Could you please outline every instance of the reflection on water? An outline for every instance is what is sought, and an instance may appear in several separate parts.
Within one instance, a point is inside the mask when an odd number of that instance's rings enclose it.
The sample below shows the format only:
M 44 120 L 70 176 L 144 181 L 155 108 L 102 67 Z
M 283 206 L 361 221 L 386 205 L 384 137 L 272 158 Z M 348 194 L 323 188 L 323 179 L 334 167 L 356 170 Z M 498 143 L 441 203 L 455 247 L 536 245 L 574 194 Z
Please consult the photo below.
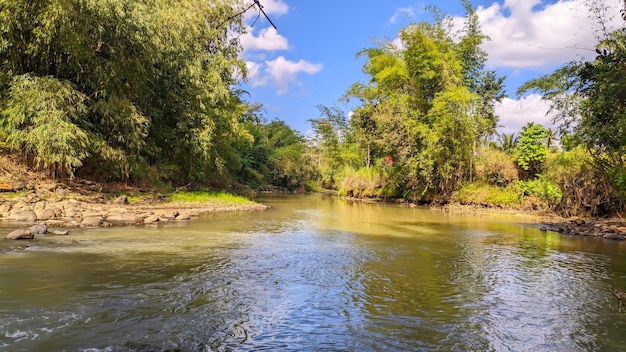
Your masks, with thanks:
M 626 248 L 623 243 L 540 232 L 536 225 L 522 218 L 452 215 L 420 208 L 352 202 L 319 195 L 262 198 L 274 207 L 266 212 L 208 215 L 196 221 L 147 227 L 74 230 L 70 236 L 38 238 L 25 250 L 15 250 L 15 242 L 3 241 L 0 248 L 0 351 L 202 351 L 225 350 L 405 351 L 409 350 L 538 351 L 607 351 L 624 349 L 626 316 L 619 313 L 610 292 L 613 287 L 626 287 Z

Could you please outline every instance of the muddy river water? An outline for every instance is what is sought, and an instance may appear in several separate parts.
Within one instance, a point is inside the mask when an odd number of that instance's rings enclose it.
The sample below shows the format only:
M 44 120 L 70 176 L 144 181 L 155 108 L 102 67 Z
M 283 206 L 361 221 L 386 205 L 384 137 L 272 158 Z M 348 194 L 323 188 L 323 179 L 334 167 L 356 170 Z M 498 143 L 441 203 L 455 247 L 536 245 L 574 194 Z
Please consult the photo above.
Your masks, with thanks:
M 265 196 L 257 200 L 273 207 L 265 212 L 211 214 L 192 221 L 151 226 L 72 230 L 68 236 L 39 236 L 24 251 L 16 248 L 25 242 L 0 240 L 0 351 L 436 351 L 617 351 L 626 349 L 626 313 L 620 313 L 612 289 L 626 289 L 626 243 L 541 232 L 533 221 L 524 217 L 449 214 L 424 208 L 354 202 L 321 195 Z M 2 237 L 12 229 L 3 224 Z

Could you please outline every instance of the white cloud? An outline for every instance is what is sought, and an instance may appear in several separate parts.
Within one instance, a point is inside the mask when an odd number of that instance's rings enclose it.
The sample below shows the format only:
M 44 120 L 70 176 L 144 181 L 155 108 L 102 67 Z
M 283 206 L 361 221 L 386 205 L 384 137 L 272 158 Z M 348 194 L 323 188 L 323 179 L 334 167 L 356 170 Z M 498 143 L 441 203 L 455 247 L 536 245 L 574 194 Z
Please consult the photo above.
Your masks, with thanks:
M 408 20 L 409 23 L 414 17 L 415 19 L 415 13 L 413 7 L 408 7 L 406 8 L 397 8 L 395 13 L 393 15 L 389 20 L 390 25 L 391 24 L 396 24 L 399 18 L 404 18 Z
M 296 62 L 285 59 L 282 55 L 274 60 L 264 62 L 266 65 L 266 71 L 275 83 L 278 89 L 277 94 L 282 95 L 287 92 L 291 84 L 298 83 L 297 77 L 299 73 L 314 74 L 318 72 L 322 69 L 322 64 L 315 64 L 302 60 Z
M 269 27 L 260 30 L 258 36 L 254 36 L 254 29 L 252 29 L 240 38 L 242 47 L 247 51 L 250 50 L 261 50 L 270 51 L 287 50 L 289 49 L 288 40 L 277 32 L 273 27 Z
M 263 66 L 259 63 L 250 61 L 247 61 L 246 64 L 248 73 L 247 77 L 252 87 L 262 86 L 266 85 L 268 80 L 267 76 L 263 76 L 262 71 Z
M 269 15 L 274 15 L 279 16 L 287 14 L 289 9 L 288 5 L 281 0 L 263 0 L 261 4 L 263 6 L 263 10 Z
M 259 2 L 263 9 L 263 10 L 273 22 L 273 16 L 281 16 L 287 14 L 289 9 L 288 5 L 281 0 L 263 0 Z M 260 21 L 267 21 L 261 13 L 256 5 L 254 5 L 245 13 L 245 17 L 246 22 L 251 22 L 250 20 L 254 21 L 258 16 Z
M 554 128 L 556 127 L 552 120 L 554 116 L 547 113 L 549 109 L 549 102 L 542 100 L 540 95 L 536 94 L 532 94 L 527 96 L 523 97 L 518 100 L 508 98 L 504 98 L 501 103 L 496 104 L 495 108 L 496 112 L 500 119 L 500 123 L 503 127 L 497 129 L 501 132 L 508 133 L 519 133 L 522 127 L 526 125 L 529 121 L 540 124 L 547 128 Z
M 589 19 L 589 11 L 585 4 L 585 0 L 561 0 L 553 4 L 542 5 L 542 0 L 506 0 L 503 5 L 494 2 L 490 7 L 479 7 L 476 12 L 479 17 L 483 33 L 490 37 L 492 41 L 484 42 L 484 49 L 489 53 L 489 66 L 494 67 L 523 68 L 534 68 L 557 65 L 579 58 L 590 58 L 595 56 L 595 51 L 597 23 Z M 619 25 L 619 10 L 622 5 L 622 0 L 603 0 L 610 9 L 608 13 L 614 17 L 609 24 L 610 29 Z

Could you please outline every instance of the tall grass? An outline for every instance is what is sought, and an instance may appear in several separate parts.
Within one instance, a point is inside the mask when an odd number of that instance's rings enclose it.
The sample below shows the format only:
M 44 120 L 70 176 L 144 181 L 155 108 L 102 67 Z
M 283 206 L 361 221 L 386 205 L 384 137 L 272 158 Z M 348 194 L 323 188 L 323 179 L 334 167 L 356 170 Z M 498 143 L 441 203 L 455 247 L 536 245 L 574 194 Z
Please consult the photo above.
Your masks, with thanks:
M 241 205 L 254 204 L 254 202 L 244 197 L 224 192 L 217 192 L 196 191 L 192 192 L 182 192 L 172 193 L 170 196 L 170 202 L 191 203 L 196 203 L 220 205 Z

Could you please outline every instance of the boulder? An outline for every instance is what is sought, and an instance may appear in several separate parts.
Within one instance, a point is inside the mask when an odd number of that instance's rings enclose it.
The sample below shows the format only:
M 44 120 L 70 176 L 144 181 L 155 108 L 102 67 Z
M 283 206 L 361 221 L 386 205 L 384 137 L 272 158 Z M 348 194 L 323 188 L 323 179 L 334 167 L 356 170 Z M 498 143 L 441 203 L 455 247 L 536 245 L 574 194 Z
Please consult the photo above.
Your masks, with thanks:
M 83 216 L 82 212 L 78 209 L 74 209 L 76 208 L 72 209 L 66 210 L 65 215 L 66 217 L 73 218 L 82 218 Z
M 134 213 L 130 212 L 126 212 L 119 215 L 115 215 L 107 217 L 106 221 L 115 225 L 126 225 L 137 224 L 143 222 L 143 218 L 139 217 Z
M 34 225 L 29 228 L 30 232 L 34 235 L 42 234 L 46 234 L 47 232 L 47 226 L 44 224 L 38 224 Z
M 29 230 L 31 229 L 16 229 L 10 233 L 4 238 L 14 240 L 23 239 L 32 239 L 34 238 L 34 234 Z
M 57 230 L 53 231 L 53 234 L 58 235 L 68 235 L 69 231 L 69 230 L 65 229 L 67 230 Z
M 31 210 L 14 210 L 10 215 L 10 219 L 16 220 L 19 221 L 35 221 L 37 220 L 37 216 L 35 212 Z
M 175 220 L 180 221 L 190 220 L 191 218 L 191 216 L 189 214 L 185 213 L 180 213 L 180 214 L 176 216 Z
M 56 218 L 57 214 L 56 213 L 53 209 L 49 208 L 45 208 L 39 212 L 36 212 L 37 216 L 37 220 L 50 220 Z
M 144 219 L 144 224 L 151 224 L 159 221 L 159 216 L 155 215 L 150 215 Z
M 81 225 L 88 227 L 98 227 L 102 225 L 103 223 L 103 218 L 98 216 L 90 216 L 92 217 L 87 217 L 82 220 Z

